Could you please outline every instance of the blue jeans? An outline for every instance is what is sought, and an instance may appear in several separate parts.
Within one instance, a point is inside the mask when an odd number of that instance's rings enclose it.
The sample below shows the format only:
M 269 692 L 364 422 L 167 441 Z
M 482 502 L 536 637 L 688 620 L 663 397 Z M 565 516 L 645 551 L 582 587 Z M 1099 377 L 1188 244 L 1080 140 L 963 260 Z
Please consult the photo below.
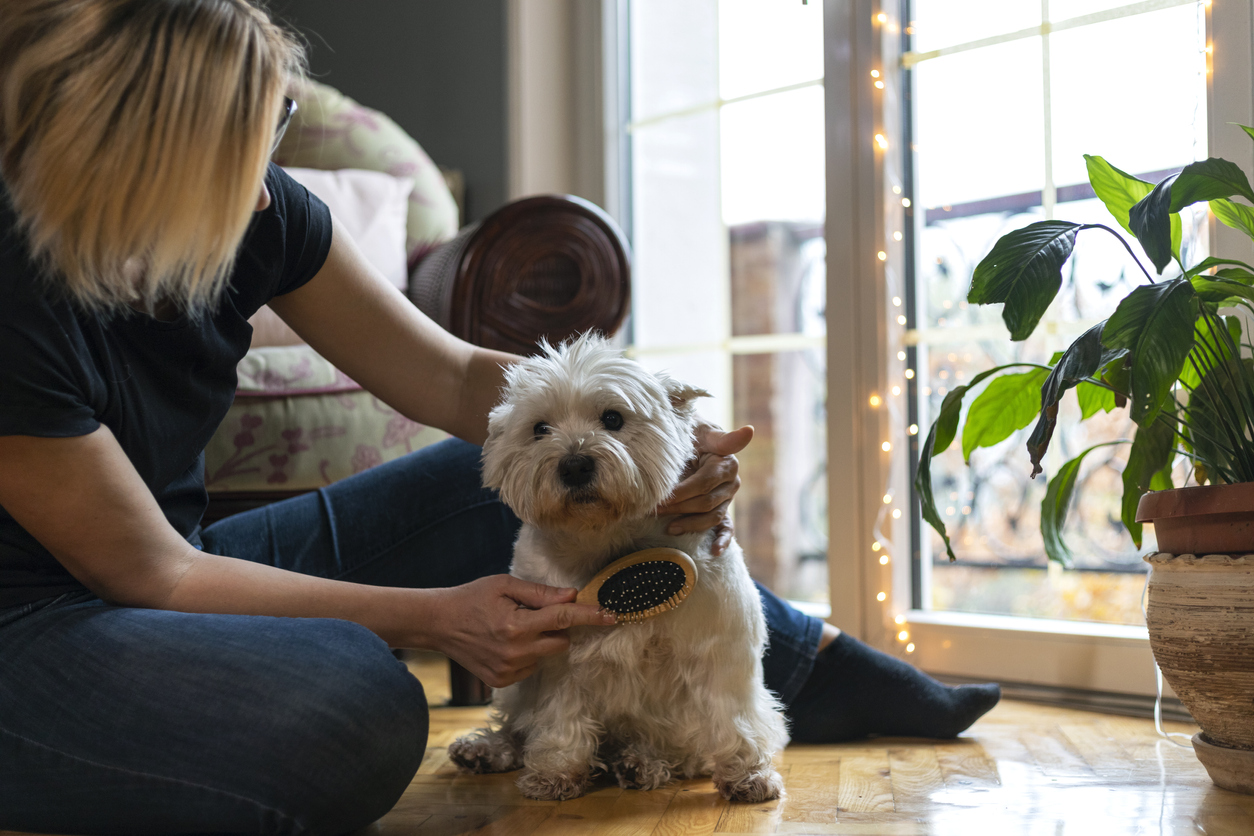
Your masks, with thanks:
M 212 833 L 337 834 L 367 825 L 391 809 L 418 769 L 427 740 L 428 713 L 422 688 L 382 641 L 363 627 L 344 620 L 195 614 L 110 606 L 85 590 L 0 611 L 0 829 L 71 833 Z M 519 522 L 479 480 L 479 448 L 456 440 L 442 442 L 319 491 L 223 520 L 202 532 L 205 550 L 318 576 L 369 584 L 414 587 L 452 586 L 507 570 Z M 765 661 L 765 682 L 787 702 L 796 695 L 812 668 L 821 625 L 762 589 L 772 643 Z

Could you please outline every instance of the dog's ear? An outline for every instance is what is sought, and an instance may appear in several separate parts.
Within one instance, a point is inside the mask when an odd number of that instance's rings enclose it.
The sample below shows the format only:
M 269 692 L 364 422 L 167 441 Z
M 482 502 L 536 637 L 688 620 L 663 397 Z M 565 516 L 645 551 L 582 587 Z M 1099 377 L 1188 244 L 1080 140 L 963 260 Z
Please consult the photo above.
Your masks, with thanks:
M 672 409 L 680 416 L 685 419 L 689 419 L 693 416 L 695 407 L 694 401 L 698 398 L 712 396 L 706 390 L 663 376 L 659 376 L 666 390 Z

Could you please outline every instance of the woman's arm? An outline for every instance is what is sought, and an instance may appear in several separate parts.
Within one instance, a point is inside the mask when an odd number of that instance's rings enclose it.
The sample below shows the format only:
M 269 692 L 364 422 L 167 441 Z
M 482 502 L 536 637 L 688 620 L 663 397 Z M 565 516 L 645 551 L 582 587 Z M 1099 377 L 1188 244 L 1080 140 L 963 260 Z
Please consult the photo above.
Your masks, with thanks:
M 0 505 L 88 588 L 103 599 L 121 605 L 189 612 L 343 618 L 364 625 L 393 646 L 438 649 L 452 656 L 493 686 L 502 686 L 528 675 L 540 656 L 561 652 L 567 647 L 566 626 L 610 624 L 595 606 L 573 604 L 575 591 L 554 589 L 504 576 L 491 576 L 463 586 L 445 589 L 401 589 L 363 585 L 302 575 L 262 564 L 197 551 L 173 529 L 110 431 L 104 426 L 89 435 L 70 438 L 0 437 Z
M 518 359 L 515 355 L 479 348 L 454 337 L 429 319 L 374 270 L 339 224 L 333 221 L 332 243 L 326 262 L 314 278 L 295 291 L 272 299 L 269 305 L 313 348 L 372 393 L 411 419 L 444 430 L 475 444 L 482 444 L 487 434 L 487 415 L 498 399 L 503 380 L 502 367 Z

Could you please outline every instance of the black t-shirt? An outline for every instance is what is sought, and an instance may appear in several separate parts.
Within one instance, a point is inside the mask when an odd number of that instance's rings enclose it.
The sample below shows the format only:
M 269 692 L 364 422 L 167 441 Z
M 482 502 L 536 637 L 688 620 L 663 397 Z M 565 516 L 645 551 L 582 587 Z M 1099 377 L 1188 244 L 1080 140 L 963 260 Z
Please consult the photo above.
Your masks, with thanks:
M 248 349 L 253 330 L 246 320 L 271 298 L 297 289 L 315 275 L 325 261 L 331 242 L 331 216 L 325 205 L 273 164 L 265 177 L 272 205 L 255 215 L 240 249 L 229 287 L 213 311 L 197 319 L 182 317 L 166 323 L 138 313 L 105 317 L 85 313 L 54 290 L 34 265 L 4 185 L 0 179 L 0 435 L 71 437 L 89 434 L 102 424 L 108 427 L 159 504 L 169 523 L 192 543 L 199 546 L 199 523 L 207 502 L 203 450 L 233 401 L 237 364 Z M 0 506 L 0 609 L 84 588 Z

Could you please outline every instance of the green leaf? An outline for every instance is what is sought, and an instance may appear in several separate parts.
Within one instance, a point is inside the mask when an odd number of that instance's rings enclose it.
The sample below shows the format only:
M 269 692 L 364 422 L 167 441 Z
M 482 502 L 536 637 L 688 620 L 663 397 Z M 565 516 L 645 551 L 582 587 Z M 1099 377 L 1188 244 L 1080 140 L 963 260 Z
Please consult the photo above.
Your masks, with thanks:
M 951 561 L 955 560 L 946 529 L 934 502 L 930 467 L 933 456 L 944 452 L 949 446 L 956 434 L 963 400 L 969 390 L 989 377 L 1007 369 L 1033 365 L 1022 363 L 1012 363 L 989 369 L 976 375 L 969 384 L 956 387 L 945 396 L 940 413 L 930 429 L 920 453 L 914 484 L 920 500 L 923 517 L 943 538 Z
M 1200 383 L 1190 392 L 1185 414 L 1186 430 L 1195 460 L 1215 484 L 1254 480 L 1254 455 L 1249 438 L 1254 387 L 1254 370 L 1249 359 L 1239 359 L 1235 340 L 1223 351 L 1224 357 L 1210 360 L 1204 368 Z M 1231 339 L 1234 324 L 1230 321 L 1226 326 L 1227 336 Z M 1217 341 L 1224 342 L 1224 332 L 1220 331 Z
M 1240 320 L 1235 316 L 1224 317 L 1222 321 L 1218 317 L 1200 316 L 1195 324 L 1194 346 L 1180 373 L 1179 379 L 1189 392 L 1193 392 L 1200 385 L 1202 374 L 1229 360 L 1240 345 L 1241 329 Z M 1213 329 L 1216 324 L 1227 332 L 1226 337 Z
M 1243 125 L 1236 123 L 1229 123 L 1232 124 L 1236 124 L 1252 138 L 1254 138 L 1254 128 Z
M 1065 391 L 1083 380 L 1090 378 L 1100 368 L 1125 352 L 1121 350 L 1108 350 L 1102 345 L 1101 336 L 1105 321 L 1087 330 L 1059 357 L 1041 389 L 1039 408 L 1040 417 L 1028 441 L 1028 450 L 1032 465 L 1032 477 L 1041 472 L 1040 462 L 1048 447 L 1056 423 L 1057 405 Z
M 1160 274 L 1170 261 L 1174 254 L 1173 249 L 1171 218 L 1175 217 L 1169 212 L 1171 186 L 1178 175 L 1172 175 L 1162 181 L 1144 198 L 1132 207 L 1129 214 L 1129 227 Z
M 1041 386 L 1049 373 L 1046 369 L 1033 369 L 1026 372 L 1002 375 L 994 379 L 975 400 L 968 411 L 962 439 L 963 457 L 969 462 L 971 452 L 980 447 L 992 446 L 1006 439 L 1014 432 L 1027 426 L 1039 410 Z
M 934 501 L 930 469 L 939 421 L 933 424 L 923 445 L 915 476 L 914 485 L 920 500 L 922 516 L 943 539 L 946 551 L 951 562 L 956 560 L 946 528 Z
M 1249 273 L 1254 274 L 1254 267 L 1244 262 L 1236 260 L 1221 258 L 1212 256 L 1205 259 L 1201 262 L 1183 273 L 1184 276 L 1189 277 L 1202 274 L 1207 270 L 1213 267 L 1217 267 L 1223 265 L 1235 266 L 1244 268 Z
M 989 253 L 975 269 L 967 301 L 976 304 L 1005 303 L 1002 315 L 1014 341 L 1024 340 L 1031 334 L 1061 286 L 1061 268 L 1072 252 L 1077 230 L 1083 225 L 1061 221 L 1041 221 L 1012 232 L 1000 238 Z
M 1063 531 L 1072 500 L 1076 480 L 1080 466 L 1086 456 L 1096 448 L 1128 442 L 1124 441 L 1110 441 L 1092 446 L 1061 466 L 1057 474 L 1049 481 L 1046 494 L 1041 504 L 1041 531 L 1047 557 L 1067 567 L 1071 566 L 1072 554 L 1063 537 Z
M 1194 276 L 1189 279 L 1195 290 L 1199 299 L 1210 304 L 1221 306 L 1233 304 L 1235 299 L 1242 298 L 1254 301 L 1254 288 L 1242 282 L 1230 280 L 1222 277 Z
M 1117 408 L 1123 408 L 1127 403 L 1131 387 L 1131 372 L 1130 359 L 1125 353 L 1123 357 L 1106 365 L 1102 370 L 1100 380 L 1112 388 Z
M 1240 195 L 1254 202 L 1254 193 L 1245 174 L 1235 164 L 1219 158 L 1210 158 L 1187 166 L 1178 174 L 1164 178 L 1149 194 L 1134 205 L 1129 212 L 1129 228 L 1136 237 L 1160 274 L 1173 256 L 1171 218 L 1184 207 L 1200 201 L 1208 201 Z
M 1081 410 L 1082 420 L 1086 420 L 1100 411 L 1107 413 L 1111 412 L 1116 406 L 1116 398 L 1115 393 L 1108 389 L 1092 383 L 1080 382 L 1076 389 L 1077 397 Z
M 1208 158 L 1207 160 L 1191 163 L 1182 170 L 1170 187 L 1171 194 L 1169 211 L 1174 213 L 1194 203 L 1239 195 L 1254 203 L 1254 192 L 1245 173 L 1235 163 L 1219 158 Z
M 1240 204 L 1224 198 L 1209 201 L 1210 209 L 1223 224 L 1232 228 L 1241 230 L 1249 237 L 1254 238 L 1254 208 Z
M 946 450 L 956 435 L 963 399 L 968 391 L 986 379 L 1006 369 L 1020 367 L 1032 364 L 1013 363 L 998 366 L 975 375 L 969 383 L 955 387 L 944 397 L 939 415 L 934 424 L 936 429 L 935 438 L 935 453 L 940 454 Z
M 1154 185 L 1126 173 L 1110 164 L 1100 156 L 1085 154 L 1085 159 L 1090 183 L 1095 193 L 1118 223 L 1130 234 L 1134 234 L 1129 225 L 1129 210 L 1153 190 Z
M 1195 292 L 1189 280 L 1181 279 L 1137 287 L 1122 300 L 1102 331 L 1102 342 L 1109 349 L 1128 349 L 1131 359 L 1131 418 L 1143 427 L 1152 423 L 1166 400 L 1192 347 L 1195 318 Z
M 1090 183 L 1095 193 L 1123 229 L 1129 233 L 1135 235 L 1130 225 L 1130 208 L 1154 190 L 1154 185 L 1126 173 L 1111 165 L 1099 156 L 1084 155 Z M 1170 236 L 1170 249 L 1173 256 L 1179 258 L 1182 235 L 1182 224 L 1178 215 L 1171 215 L 1169 224 Z
M 1169 466 L 1174 446 L 1176 417 L 1173 407 L 1160 412 L 1157 420 L 1147 426 L 1142 426 L 1137 430 L 1122 477 L 1124 489 L 1121 506 L 1121 518 L 1137 548 L 1141 548 L 1143 526 L 1135 520 L 1137 505 L 1156 475 Z

